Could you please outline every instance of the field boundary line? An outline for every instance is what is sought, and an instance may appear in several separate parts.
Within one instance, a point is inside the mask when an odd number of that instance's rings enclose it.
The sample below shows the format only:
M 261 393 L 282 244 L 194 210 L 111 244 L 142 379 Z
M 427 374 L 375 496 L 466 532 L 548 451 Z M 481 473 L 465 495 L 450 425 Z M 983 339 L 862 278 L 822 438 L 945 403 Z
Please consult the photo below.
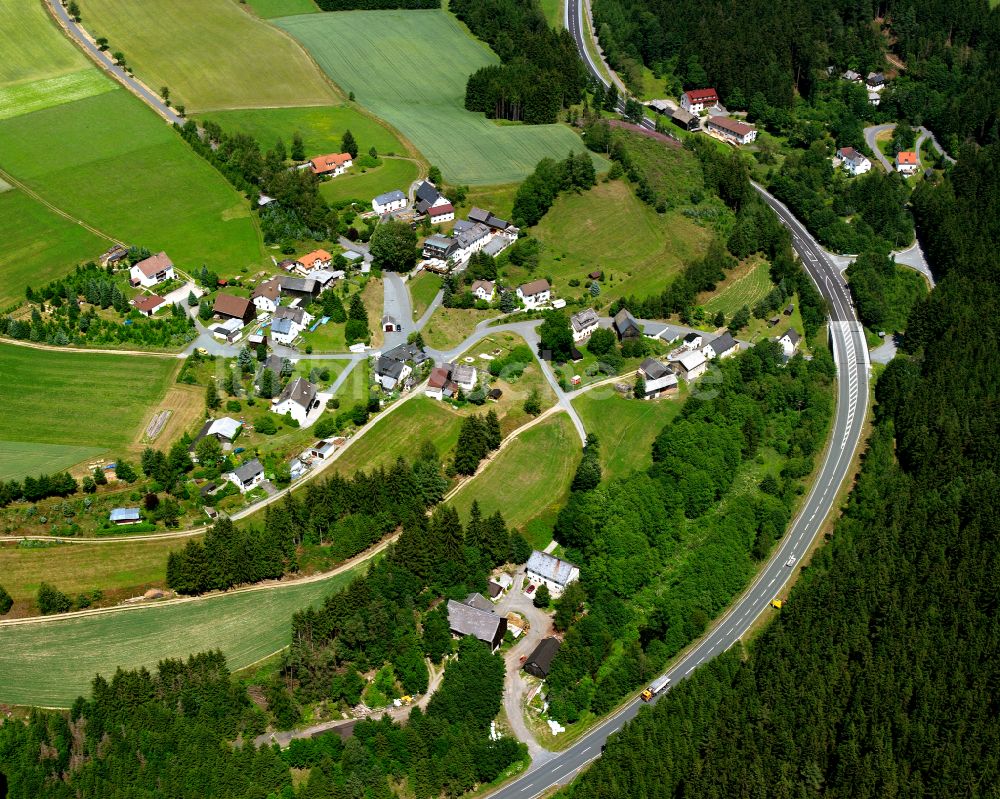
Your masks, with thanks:
M 90 354 L 123 355 L 145 357 L 151 357 L 175 360 L 184 357 L 183 352 L 173 353 L 162 353 L 132 350 L 121 350 L 86 348 L 77 348 L 69 346 L 63 346 L 51 345 L 9 338 L 5 336 L 0 336 L 0 343 L 12 345 L 31 349 L 64 352 Z
M 81 219 L 76 218 L 40 195 L 24 183 L 0 168 L 0 178 L 14 187 L 22 191 L 27 195 L 61 217 L 84 228 L 93 234 L 108 241 L 125 246 L 125 242 L 117 239 L 110 235 L 98 229 Z
M 332 570 L 290 580 L 276 581 L 268 581 L 221 591 L 216 591 L 196 596 L 186 596 L 145 604 L 121 605 L 105 608 L 98 608 L 66 613 L 6 620 L 0 620 L 0 628 L 54 622 L 62 620 L 73 620 L 93 616 L 106 615 L 141 610 L 147 610 L 215 599 L 222 597 L 303 585 L 320 582 L 343 573 L 365 563 L 384 551 L 399 538 L 400 533 L 395 533 L 381 540 L 377 545 L 343 562 Z

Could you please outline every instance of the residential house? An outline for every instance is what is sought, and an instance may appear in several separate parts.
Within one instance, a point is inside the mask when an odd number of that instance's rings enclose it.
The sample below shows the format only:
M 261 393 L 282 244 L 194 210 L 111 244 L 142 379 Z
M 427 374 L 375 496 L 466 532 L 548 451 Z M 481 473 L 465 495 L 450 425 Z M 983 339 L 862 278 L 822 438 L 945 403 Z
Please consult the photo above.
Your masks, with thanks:
M 450 204 L 447 198 L 440 194 L 436 186 L 429 181 L 423 180 L 418 186 L 415 192 L 415 209 L 418 214 L 428 214 L 431 209 Z M 451 213 L 454 214 L 454 208 Z
M 836 156 L 842 169 L 854 176 L 860 175 L 868 172 L 872 169 L 872 165 L 869 159 L 852 147 L 844 147 L 837 150 Z
M 783 353 L 786 358 L 791 358 L 797 350 L 801 342 L 801 336 L 796 329 L 790 328 L 778 339 L 778 343 L 782 346 Z
M 916 173 L 919 167 L 919 164 L 916 152 L 906 151 L 901 151 L 896 155 L 895 164 L 896 171 L 907 176 L 910 176 Z
M 613 318 L 612 322 L 612 326 L 619 340 L 634 339 L 640 338 L 643 334 L 642 329 L 635 318 L 626 308 L 622 308 Z
M 333 177 L 341 175 L 354 165 L 352 157 L 349 153 L 334 153 L 315 157 L 310 160 L 310 169 L 314 175 L 329 176 Z
M 599 326 L 599 317 L 594 309 L 589 308 L 572 315 L 570 319 L 574 342 L 578 342 L 588 338 Z
M 434 368 L 430 374 L 425 392 L 426 396 L 440 401 L 446 396 L 450 397 L 456 395 L 458 387 L 451 380 L 451 364 Z
M 325 439 L 315 443 L 308 451 L 309 457 L 325 461 L 332 457 L 339 447 L 335 439 Z
M 224 318 L 237 319 L 248 325 L 255 317 L 256 313 L 255 305 L 247 298 L 221 293 L 216 298 L 213 308 L 214 315 Z
M 727 141 L 739 145 L 745 145 L 755 140 L 758 130 L 752 125 L 724 116 L 711 116 L 707 124 L 707 129 L 717 134 Z
M 433 234 L 424 241 L 422 254 L 425 259 L 436 260 L 446 262 L 450 259 L 453 259 L 459 248 L 457 241 L 453 238 L 437 234 Z
M 127 258 L 129 250 L 126 246 L 119 244 L 115 244 L 99 257 L 99 263 L 101 267 L 115 266 L 121 261 Z
M 675 361 L 675 365 L 678 375 L 689 382 L 696 380 L 707 371 L 708 362 L 703 350 L 693 350 L 683 354 Z
M 451 380 L 464 392 L 469 393 L 476 387 L 478 378 L 478 372 L 475 366 L 467 364 L 451 364 Z
M 151 287 L 175 277 L 174 265 L 167 255 L 162 251 L 133 265 L 130 270 L 130 279 L 133 286 Z
M 495 282 L 480 279 L 473 282 L 471 288 L 471 292 L 476 299 L 491 302 L 495 295 Z
M 272 313 L 277 309 L 281 293 L 281 286 L 279 278 L 275 277 L 260 283 L 251 291 L 251 299 L 254 305 L 259 312 Z
M 884 73 L 880 72 L 870 72 L 867 76 L 865 81 L 866 87 L 869 91 L 879 92 L 883 90 L 887 82 Z
M 567 586 L 579 579 L 579 568 L 571 563 L 538 550 L 534 550 L 528 560 L 526 566 L 526 575 L 530 583 L 536 585 L 546 585 L 552 597 L 559 598 Z
M 492 236 L 506 238 L 510 244 L 519 238 L 519 229 L 507 221 L 496 216 L 492 212 L 473 206 L 468 215 L 468 223 L 463 224 L 483 225 L 487 228 Z M 460 228 L 460 224 L 456 223 L 456 233 Z
M 319 249 L 306 254 L 298 258 L 297 261 L 306 272 L 310 271 L 314 269 L 329 269 L 332 264 L 333 256 L 325 250 Z
M 423 350 L 411 344 L 403 344 L 381 354 L 376 363 L 375 370 L 375 380 L 384 390 L 389 391 L 393 390 L 402 383 L 412 374 L 413 370 L 409 362 L 419 365 L 428 359 Z
M 440 205 L 430 207 L 427 212 L 427 216 L 432 224 L 438 224 L 454 220 L 455 218 L 455 208 L 449 203 L 445 203 Z
M 722 359 L 733 356 L 739 352 L 739 344 L 728 331 L 710 342 L 701 350 L 707 359 Z
M 157 295 L 141 295 L 134 298 L 132 301 L 133 306 L 143 315 L 147 317 L 151 317 L 159 310 L 163 307 L 166 302 L 164 298 Z
M 246 493 L 264 481 L 264 470 L 262 465 L 258 459 L 255 458 L 237 467 L 234 471 L 225 474 L 224 477 L 235 485 L 239 489 L 241 493 Z
M 645 393 L 642 399 L 655 399 L 667 393 L 677 391 L 678 381 L 676 376 L 670 368 L 658 360 L 651 358 L 647 358 L 641 363 L 636 375 L 642 377 L 645 385 Z
M 142 519 L 139 509 L 135 508 L 115 508 L 110 511 L 109 517 L 109 521 L 119 526 L 140 523 Z
M 551 289 L 550 285 L 546 279 L 542 278 L 520 285 L 516 290 L 516 294 L 519 300 L 529 309 L 533 309 L 549 302 L 551 295 Z
M 319 293 L 319 287 L 316 280 L 311 277 L 305 278 L 286 276 L 282 275 L 277 278 L 280 286 L 282 295 L 293 299 L 298 299 L 307 303 L 311 302 Z
M 706 88 L 702 89 L 694 89 L 683 92 L 680 98 L 680 105 L 682 109 L 690 114 L 697 114 L 707 108 L 714 106 L 719 100 L 716 90 L 713 88 Z
M 700 126 L 700 122 L 697 116 L 681 108 L 679 108 L 671 112 L 670 116 L 672 121 L 679 127 L 689 132 L 697 130 Z
M 470 226 L 464 227 L 460 230 L 456 229 L 454 237 L 458 247 L 453 259 L 460 264 L 465 262 L 475 253 L 483 249 L 491 239 L 490 229 L 482 223 L 474 223 Z
M 856 83 L 862 83 L 862 76 L 858 73 L 852 70 L 847 70 L 842 74 L 841 78 L 849 82 Z
M 380 215 L 403 209 L 407 206 L 408 200 L 406 195 L 401 190 L 394 190 L 389 192 L 378 195 L 372 201 L 372 207 L 375 212 Z
M 487 644 L 494 652 L 499 648 L 507 629 L 507 619 L 489 610 L 480 609 L 464 603 L 449 599 L 447 606 L 449 625 L 452 633 L 459 638 L 470 635 Z
M 317 396 L 317 387 L 300 376 L 289 382 L 279 396 L 272 400 L 272 412 L 278 415 L 289 413 L 294 420 L 304 427 L 309 425 L 308 416 L 312 411 L 320 406 L 321 402 Z
M 272 338 L 275 342 L 289 346 L 313 320 L 313 316 L 300 307 L 279 306 L 275 311 L 272 320 L 270 329 Z
M 194 445 L 201 439 L 210 436 L 214 437 L 222 443 L 227 444 L 231 444 L 238 435 L 242 427 L 242 422 L 230 417 L 222 417 L 218 419 L 207 421 L 199 432 L 192 444 L 191 449 L 194 449 Z
M 701 348 L 703 341 L 703 336 L 699 333 L 692 331 L 684 336 L 681 347 L 688 350 L 693 350 Z
M 560 648 L 561 644 L 559 640 L 553 637 L 548 637 L 541 641 L 526 659 L 522 667 L 528 673 L 541 679 L 547 678 L 553 660 Z

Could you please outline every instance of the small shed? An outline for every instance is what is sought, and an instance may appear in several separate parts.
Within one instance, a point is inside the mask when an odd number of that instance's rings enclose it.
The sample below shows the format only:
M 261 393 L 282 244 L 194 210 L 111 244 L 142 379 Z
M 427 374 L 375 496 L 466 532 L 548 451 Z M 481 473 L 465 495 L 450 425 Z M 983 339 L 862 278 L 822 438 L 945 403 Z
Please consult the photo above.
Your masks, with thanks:
M 140 511 L 136 508 L 116 508 L 111 510 L 108 520 L 117 525 L 126 525 L 135 524 L 142 521 Z
M 549 672 L 552 662 L 560 647 L 560 640 L 550 637 L 542 640 L 528 657 L 522 668 L 528 673 L 541 679 L 545 679 Z

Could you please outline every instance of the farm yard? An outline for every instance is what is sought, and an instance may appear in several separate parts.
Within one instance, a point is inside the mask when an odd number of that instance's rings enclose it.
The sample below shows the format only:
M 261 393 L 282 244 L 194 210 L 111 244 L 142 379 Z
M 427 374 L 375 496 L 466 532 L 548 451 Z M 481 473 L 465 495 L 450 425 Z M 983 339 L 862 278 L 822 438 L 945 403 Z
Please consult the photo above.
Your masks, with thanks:
M 158 3 L 137 3 L 132 0 L 87 0 L 84 9 L 84 24 L 91 33 L 109 38 L 112 49 L 123 51 L 136 75 L 155 90 L 167 85 L 173 103 L 185 105 L 188 113 L 227 108 L 322 105 L 338 101 L 339 95 L 296 43 L 239 8 L 232 0 L 164 0 Z
M 485 45 L 471 37 L 451 14 L 442 10 L 397 11 L 351 11 L 286 17 L 273 21 L 303 43 L 319 64 L 345 92 L 354 92 L 358 102 L 394 126 L 415 145 L 432 164 L 439 166 L 448 182 L 477 185 L 507 183 L 523 179 L 543 157 L 564 157 L 569 150 L 584 150 L 581 140 L 567 127 L 557 125 L 535 126 L 501 126 L 463 109 L 466 77 L 482 66 L 499 62 Z M 415 65 L 420 65 L 419 79 L 406 79 Z
M 538 275 L 552 275 L 556 291 L 564 297 L 584 294 L 588 273 L 597 270 L 603 271 L 601 302 L 630 294 L 644 296 L 661 291 L 671 275 L 678 273 L 686 261 L 696 258 L 707 243 L 710 232 L 676 212 L 660 214 L 637 199 L 625 181 L 609 181 L 580 194 L 568 193 L 561 195 L 532 232 L 543 245 Z M 531 279 L 526 270 L 509 267 L 508 272 L 515 281 Z M 580 281 L 578 288 L 568 286 L 571 279 Z
M 25 288 L 29 285 L 37 287 L 62 276 L 75 264 L 92 259 L 106 248 L 109 242 L 60 216 L 20 190 L 12 188 L 7 191 L 0 191 L 0 309 L 24 299 Z
M 0 121 L 0 167 L 73 218 L 80 219 L 109 236 L 156 250 L 164 249 L 181 269 L 193 270 L 208 261 L 217 269 L 237 269 L 263 262 L 262 244 L 247 203 L 210 165 L 200 159 L 162 121 L 124 90 L 119 90 Z M 64 253 L 57 251 L 39 261 L 49 277 L 72 270 L 76 262 L 63 263 Z M 27 216 L 29 227 L 21 236 L 39 238 L 46 235 L 41 213 Z M 59 160 L 50 157 L 55 151 L 64 154 Z
M 683 397 L 646 401 L 624 398 L 614 393 L 610 385 L 583 394 L 573 400 L 573 404 L 580 416 L 587 431 L 595 434 L 599 439 L 601 465 L 605 479 L 616 479 L 625 477 L 634 471 L 648 468 L 652 463 L 652 442 L 660 432 L 679 412 L 683 405 Z M 631 385 L 633 379 L 630 374 L 621 381 Z
M 77 696 L 86 692 L 96 672 L 110 677 L 117 668 L 153 668 L 163 658 L 185 658 L 190 654 L 219 648 L 227 657 L 231 669 L 244 668 L 286 647 L 290 641 L 290 618 L 295 611 L 318 604 L 332 591 L 339 590 L 365 572 L 366 564 L 345 572 L 311 582 L 252 591 L 227 593 L 183 602 L 73 618 L 52 617 L 47 621 L 3 627 L 4 646 L 0 650 L 0 703 L 68 708 Z
M 475 477 L 461 488 L 452 500 L 463 521 L 467 520 L 472 501 L 477 499 L 484 516 L 500 510 L 510 527 L 521 529 L 532 546 L 542 548 L 548 544 L 558 508 L 564 503 L 576 468 L 581 456 L 581 445 L 572 423 L 566 413 L 559 413 L 520 434 Z
M 44 351 L 0 343 L 0 362 L 4 364 L 3 379 L 0 383 L 0 404 L 5 410 L 0 416 L 0 474 L 8 478 L 43 472 L 52 473 L 111 449 L 123 450 L 129 447 L 166 391 L 179 363 L 173 359 L 64 351 Z
M 111 91 L 115 85 L 92 66 L 89 60 L 59 33 L 40 2 L 7 2 L 0 5 L 0 51 L 5 55 L 0 61 L 0 120 L 61 103 Z

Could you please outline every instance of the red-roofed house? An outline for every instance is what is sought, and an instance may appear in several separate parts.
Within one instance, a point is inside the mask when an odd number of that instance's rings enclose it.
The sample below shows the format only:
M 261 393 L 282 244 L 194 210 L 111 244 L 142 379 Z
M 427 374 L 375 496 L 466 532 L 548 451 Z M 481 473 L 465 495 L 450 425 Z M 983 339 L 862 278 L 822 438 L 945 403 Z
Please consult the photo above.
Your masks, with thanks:
M 680 103 L 682 108 L 689 113 L 696 114 L 707 108 L 709 108 L 718 103 L 718 96 L 715 88 L 706 88 L 689 90 L 683 93 L 680 98 Z
M 896 171 L 902 174 L 909 176 L 915 174 L 919 167 L 919 164 L 916 152 L 906 151 L 902 151 L 897 153 L 895 161 Z
M 324 250 L 320 249 L 309 253 L 298 258 L 297 261 L 305 270 L 320 269 L 326 269 L 330 267 L 332 263 L 332 255 Z
M 456 219 L 455 218 L 455 211 L 453 206 L 449 203 L 445 203 L 440 205 L 430 207 L 427 211 L 428 218 L 432 225 Z
M 745 145 L 755 140 L 757 133 L 755 126 L 727 117 L 719 116 L 714 116 L 709 119 L 706 128 L 730 142 L 739 145 Z
M 163 251 L 141 261 L 132 266 L 130 272 L 130 278 L 132 285 L 139 285 L 148 288 L 175 277 L 173 263 Z
M 166 302 L 164 298 L 156 295 L 140 295 L 133 299 L 132 304 L 143 315 L 149 317 L 153 316 Z
M 354 164 L 350 153 L 339 153 L 337 154 L 329 154 L 320 156 L 310 159 L 310 168 L 313 174 L 320 175 L 338 176 L 342 174 Z

